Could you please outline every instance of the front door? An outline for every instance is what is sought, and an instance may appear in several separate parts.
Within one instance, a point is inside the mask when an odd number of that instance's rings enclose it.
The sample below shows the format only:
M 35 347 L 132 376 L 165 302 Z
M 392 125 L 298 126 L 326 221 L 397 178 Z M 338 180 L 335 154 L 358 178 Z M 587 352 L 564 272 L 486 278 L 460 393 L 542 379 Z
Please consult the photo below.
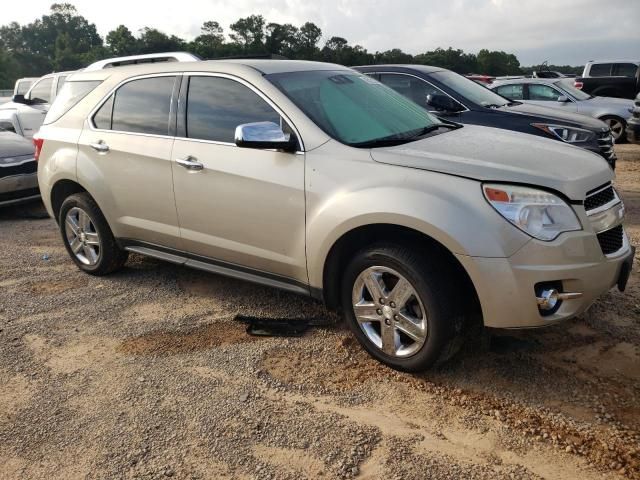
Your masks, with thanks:
M 236 267 L 258 270 L 306 283 L 304 167 L 304 154 L 236 147 L 234 141 L 235 129 L 240 124 L 264 121 L 280 123 L 286 131 L 290 127 L 272 105 L 252 87 L 236 79 L 214 75 L 194 75 L 184 82 L 178 121 L 178 128 L 183 138 L 176 138 L 172 155 L 174 188 L 183 245 L 188 252 Z M 189 162 L 198 165 L 199 170 L 191 169 Z

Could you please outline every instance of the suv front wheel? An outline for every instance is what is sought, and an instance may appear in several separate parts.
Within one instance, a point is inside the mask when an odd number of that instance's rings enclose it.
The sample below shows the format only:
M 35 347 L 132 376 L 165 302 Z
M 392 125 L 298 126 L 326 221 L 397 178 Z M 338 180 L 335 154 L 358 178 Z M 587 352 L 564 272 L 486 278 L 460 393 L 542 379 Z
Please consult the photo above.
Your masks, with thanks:
M 460 315 L 447 265 L 436 256 L 418 253 L 418 249 L 390 244 L 380 244 L 361 250 L 351 261 L 345 271 L 342 284 L 342 306 L 346 321 L 359 342 L 373 357 L 395 369 L 406 371 L 420 371 L 428 368 L 438 361 L 450 357 L 454 352 L 463 319 Z
M 70 196 L 63 202 L 59 215 L 59 226 L 64 244 L 71 258 L 79 268 L 87 273 L 98 276 L 110 273 L 122 267 L 128 258 L 128 252 L 119 248 L 104 216 L 92 197 L 86 193 L 79 193 Z

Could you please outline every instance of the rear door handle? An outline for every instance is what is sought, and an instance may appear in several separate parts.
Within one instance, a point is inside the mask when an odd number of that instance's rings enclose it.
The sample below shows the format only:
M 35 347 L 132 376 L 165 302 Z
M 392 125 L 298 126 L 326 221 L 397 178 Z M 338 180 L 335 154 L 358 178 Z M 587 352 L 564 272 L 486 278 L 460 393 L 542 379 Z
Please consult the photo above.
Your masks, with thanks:
M 98 152 L 103 153 L 105 153 L 109 151 L 109 146 L 101 140 L 99 142 L 95 143 L 90 143 L 89 146 Z
M 176 159 L 176 163 L 182 166 L 188 170 L 195 171 L 200 171 L 204 169 L 204 165 L 200 162 L 198 162 L 196 158 L 191 156 L 187 156 L 185 157 Z

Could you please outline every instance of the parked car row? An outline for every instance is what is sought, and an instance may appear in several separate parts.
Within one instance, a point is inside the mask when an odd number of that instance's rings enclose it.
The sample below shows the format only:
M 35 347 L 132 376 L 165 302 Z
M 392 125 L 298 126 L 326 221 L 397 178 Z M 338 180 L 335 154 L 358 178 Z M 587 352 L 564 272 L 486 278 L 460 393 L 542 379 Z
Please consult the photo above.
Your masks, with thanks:
M 616 156 L 613 148 L 614 138 L 608 125 L 598 120 L 568 110 L 562 111 L 528 104 L 506 95 L 499 95 L 477 83 L 446 69 L 419 65 L 394 65 L 386 66 L 374 65 L 355 68 L 399 92 L 433 113 L 457 122 L 505 129 L 553 139 L 584 148 L 600 155 L 615 169 Z
M 510 100 L 443 69 L 391 66 L 350 68 L 317 62 L 240 59 L 236 60 L 157 63 L 78 72 L 67 78 L 34 140 L 40 189 L 47 211 L 58 223 L 65 247 L 80 271 L 102 276 L 121 268 L 131 252 L 308 295 L 341 312 L 359 342 L 372 356 L 397 370 L 419 371 L 454 353 L 460 338 L 475 327 L 522 328 L 550 325 L 582 313 L 604 292 L 615 286 L 624 291 L 636 251 L 623 228 L 624 206 L 613 185 L 614 174 L 607 162 L 611 160 L 597 135 L 609 135 L 605 125 L 591 119 Z
M 490 88 L 499 94 L 511 100 L 543 106 L 566 112 L 583 114 L 604 121 L 610 128 L 614 141 L 619 142 L 624 141 L 626 124 L 627 119 L 633 106 L 633 101 L 624 99 L 608 97 L 595 97 L 575 88 L 571 79 L 521 79 L 496 81 L 491 84 Z

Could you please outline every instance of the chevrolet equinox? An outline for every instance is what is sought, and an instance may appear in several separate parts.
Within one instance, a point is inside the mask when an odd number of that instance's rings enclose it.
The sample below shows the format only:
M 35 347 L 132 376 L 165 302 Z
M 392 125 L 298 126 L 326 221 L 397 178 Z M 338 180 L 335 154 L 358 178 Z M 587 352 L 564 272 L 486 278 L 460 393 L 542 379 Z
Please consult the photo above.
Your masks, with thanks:
M 360 343 L 373 357 L 396 369 L 417 372 L 450 355 L 473 317 L 486 327 L 515 328 L 546 326 L 580 314 L 613 285 L 624 290 L 635 252 L 622 226 L 624 207 L 612 184 L 613 172 L 597 154 L 552 140 L 504 130 L 445 122 L 374 79 L 342 66 L 321 63 L 279 60 L 230 60 L 139 65 L 78 73 L 68 79 L 34 141 L 39 162 L 38 179 L 47 210 L 58 223 L 64 244 L 75 265 L 88 274 L 105 275 L 122 267 L 131 252 L 312 296 L 341 313 Z

